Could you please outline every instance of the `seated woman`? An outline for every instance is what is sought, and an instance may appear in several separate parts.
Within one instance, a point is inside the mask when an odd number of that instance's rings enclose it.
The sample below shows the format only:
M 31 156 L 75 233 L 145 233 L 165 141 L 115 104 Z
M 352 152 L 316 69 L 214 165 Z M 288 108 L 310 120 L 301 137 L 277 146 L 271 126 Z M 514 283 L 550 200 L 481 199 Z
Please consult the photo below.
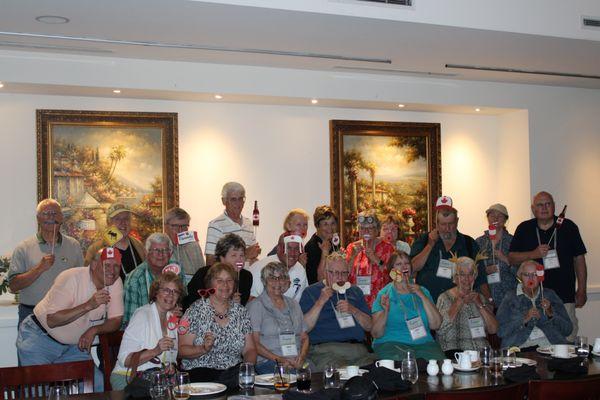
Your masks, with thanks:
M 434 359 L 441 359 L 446 358 L 437 342 L 431 337 L 430 329 L 438 329 L 441 323 L 442 318 L 432 301 L 431 295 L 427 289 L 414 283 L 412 275 L 412 268 L 409 257 L 405 252 L 394 251 L 391 256 L 388 263 L 388 268 L 392 282 L 379 291 L 372 308 L 373 326 L 371 332 L 373 339 L 373 348 L 380 359 L 389 359 L 400 360 L 405 357 L 407 350 L 414 351 L 417 358 Z
M 524 351 L 529 351 L 538 346 L 547 346 L 553 344 L 563 344 L 567 343 L 566 337 L 572 332 L 572 323 L 561 300 L 553 290 L 546 288 L 540 291 L 540 286 L 536 271 L 538 265 L 535 261 L 529 260 L 522 263 L 516 273 L 521 282 L 517 287 L 516 291 L 505 294 L 504 298 L 497 312 L 497 316 L 500 326 L 498 333 L 502 340 L 502 347 L 518 346 Z
M 309 347 L 309 340 L 301 309 L 297 301 L 284 295 L 290 285 L 290 280 L 287 269 L 284 264 L 277 262 L 271 262 L 264 267 L 261 272 L 261 280 L 265 289 L 256 299 L 249 303 L 248 310 L 252 326 L 254 342 L 259 356 L 256 366 L 257 374 L 272 373 L 276 363 L 283 364 L 292 368 L 299 368 L 304 364 Z
M 437 308 L 442 317 L 442 323 L 437 332 L 437 340 L 448 357 L 453 358 L 454 351 L 477 350 L 490 345 L 485 337 L 487 333 L 493 334 L 497 332 L 498 323 L 493 313 L 493 308 L 490 304 L 486 304 L 485 297 L 473 290 L 473 285 L 477 276 L 477 269 L 475 261 L 468 257 L 460 257 L 455 262 L 455 267 L 453 271 L 453 281 L 456 286 L 442 293 L 437 302 Z
M 244 305 L 248 302 L 252 285 L 252 274 L 243 268 L 245 261 L 245 243 L 241 237 L 233 233 L 229 233 L 224 236 L 217 242 L 214 255 L 217 260 L 222 263 L 226 263 L 232 266 L 236 269 L 238 277 L 238 284 L 234 290 L 233 300 Z M 205 283 L 205 277 L 210 267 L 203 267 L 196 272 L 187 286 L 188 293 L 183 302 L 184 309 L 186 309 L 200 297 L 198 291 L 206 288 Z
M 237 379 L 236 367 L 241 361 L 256 363 L 256 351 L 252 337 L 252 331 L 249 317 L 245 308 L 231 299 L 234 288 L 237 283 L 237 273 L 233 267 L 228 264 L 218 262 L 209 268 L 205 280 L 207 298 L 201 298 L 192 304 L 185 313 L 182 319 L 189 322 L 189 331 L 179 336 L 179 354 L 182 359 L 183 370 L 188 371 L 192 382 L 205 381 L 225 380 L 234 373 Z
M 176 364 L 177 352 L 177 326 L 168 323 L 173 316 L 173 312 L 177 305 L 184 288 L 179 276 L 171 272 L 161 274 L 151 285 L 149 292 L 150 303 L 138 308 L 134 313 L 123 335 L 116 365 L 110 377 L 113 390 L 123 390 L 127 383 L 127 372 L 132 366 L 132 354 L 143 349 L 139 359 L 138 371 L 143 371 L 153 368 L 160 368 L 165 365 Z

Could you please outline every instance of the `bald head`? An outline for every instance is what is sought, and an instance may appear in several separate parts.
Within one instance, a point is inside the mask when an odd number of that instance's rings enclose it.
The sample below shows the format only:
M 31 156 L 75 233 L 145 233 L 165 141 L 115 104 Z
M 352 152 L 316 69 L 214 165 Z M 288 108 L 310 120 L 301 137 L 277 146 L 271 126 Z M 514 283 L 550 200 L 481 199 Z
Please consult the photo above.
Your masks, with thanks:
M 548 223 L 552 221 L 554 216 L 555 209 L 555 205 L 554 200 L 551 194 L 547 192 L 541 191 L 534 196 L 531 207 L 532 211 L 538 222 L 543 223 Z

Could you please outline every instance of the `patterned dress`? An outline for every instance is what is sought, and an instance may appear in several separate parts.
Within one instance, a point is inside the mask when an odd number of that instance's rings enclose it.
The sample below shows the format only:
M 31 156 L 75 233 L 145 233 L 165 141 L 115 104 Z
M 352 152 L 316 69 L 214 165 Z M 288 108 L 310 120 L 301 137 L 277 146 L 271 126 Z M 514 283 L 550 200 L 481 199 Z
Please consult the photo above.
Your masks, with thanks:
M 189 333 L 196 335 L 193 344 L 199 346 L 203 344 L 204 333 L 213 332 L 215 339 L 214 344 L 209 353 L 193 359 L 183 359 L 182 364 L 184 371 L 199 367 L 223 370 L 234 366 L 242 361 L 242 353 L 245 343 L 245 336 L 251 332 L 251 324 L 246 308 L 230 300 L 229 317 L 229 323 L 223 327 L 216 322 L 215 310 L 208 299 L 200 298 L 185 312 L 184 317 L 190 321 Z
M 464 304 L 453 321 L 450 321 L 449 310 L 456 299 L 449 289 L 439 296 L 436 307 L 437 307 L 442 317 L 442 323 L 437 333 L 437 340 L 443 351 L 460 349 L 461 350 L 478 350 L 489 345 L 486 337 L 478 338 L 473 338 L 469 326 L 469 318 L 483 318 L 476 304 L 472 303 Z M 485 298 L 479 293 L 482 303 L 485 303 Z
M 380 267 L 379 265 L 370 263 L 364 249 L 357 254 L 352 265 L 349 280 L 352 284 L 356 284 L 356 280 L 358 275 L 362 276 L 371 275 L 371 294 L 364 297 L 370 308 L 377 297 L 377 294 L 385 285 L 391 281 L 386 265 L 390 257 L 394 250 L 393 246 L 387 242 L 381 240 L 375 247 L 375 255 L 384 262 L 384 266 Z M 354 247 L 360 244 L 360 242 L 353 242 L 347 246 L 346 252 L 347 256 L 347 261 L 350 262 Z

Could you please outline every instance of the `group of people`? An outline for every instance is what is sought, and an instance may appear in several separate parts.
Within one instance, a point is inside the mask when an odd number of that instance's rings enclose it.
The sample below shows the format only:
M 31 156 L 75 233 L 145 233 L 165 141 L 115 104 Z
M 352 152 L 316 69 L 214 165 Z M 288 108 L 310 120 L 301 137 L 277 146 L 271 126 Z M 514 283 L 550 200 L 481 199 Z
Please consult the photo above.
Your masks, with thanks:
M 524 348 L 569 342 L 577 333 L 576 308 L 586 304 L 586 250 L 576 225 L 570 219 L 555 216 L 554 201 L 549 193 L 539 192 L 530 206 L 535 218 L 519 224 L 513 237 L 507 230 L 508 211 L 502 204 L 494 204 L 485 211 L 490 228 L 476 240 L 458 231 L 458 213 L 450 197 L 442 196 L 435 202 L 435 229 L 415 239 L 411 246 L 403 241 L 397 217 L 387 215 L 382 225 L 375 211 L 364 211 L 357 215 L 358 239 L 342 248 L 337 232 L 338 216 L 329 206 L 317 206 L 312 217 L 317 232 L 306 241 L 310 215 L 301 209 L 292 209 L 284 219 L 283 231 L 270 254 L 261 258 L 262 250 L 256 240 L 251 220 L 242 215 L 246 195 L 242 184 L 231 182 L 224 185 L 221 196 L 225 211 L 210 222 L 203 254 L 196 232 L 190 231 L 190 215 L 180 207 L 169 210 L 164 217 L 164 233 L 152 233 L 143 244 L 132 235 L 132 212 L 125 204 L 113 204 L 106 213 L 110 236 L 90 245 L 84 258 L 76 240 L 60 232 L 63 217 L 60 205 L 53 199 L 42 200 L 37 207 L 38 233 L 14 249 L 8 277 L 11 291 L 20 293 L 17 348 L 20 365 L 47 364 L 87 359 L 99 334 L 124 329 L 116 369 L 102 372 L 110 374 L 112 388 L 124 389 L 133 366 L 140 372 L 154 368 L 181 368 L 189 372 L 193 381 L 224 380 L 242 361 L 253 363 L 258 373 L 272 372 L 276 363 L 298 368 L 307 365 L 319 371 L 330 365 L 365 365 L 382 358 L 401 360 L 409 349 L 424 359 L 441 359 L 458 350 L 476 350 L 488 345 L 488 335 L 498 334 L 504 347 L 517 346 Z M 95 389 L 102 390 L 99 370 Z

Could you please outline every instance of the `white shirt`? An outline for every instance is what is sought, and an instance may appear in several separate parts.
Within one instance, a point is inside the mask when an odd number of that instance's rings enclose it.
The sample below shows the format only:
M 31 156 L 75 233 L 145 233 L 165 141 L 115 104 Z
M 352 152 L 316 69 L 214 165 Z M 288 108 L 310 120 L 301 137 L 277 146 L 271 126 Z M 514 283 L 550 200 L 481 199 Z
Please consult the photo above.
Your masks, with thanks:
M 284 294 L 285 296 L 293 299 L 299 302 L 304 289 L 308 286 L 308 283 L 305 268 L 298 262 L 288 270 L 291 282 L 290 287 Z M 251 265 L 248 269 L 252 274 L 253 278 L 253 282 L 250 294 L 253 297 L 257 297 L 263 292 L 264 288 L 261 279 L 261 271 L 269 262 L 280 262 L 280 261 L 277 255 L 272 255 L 264 258 Z

